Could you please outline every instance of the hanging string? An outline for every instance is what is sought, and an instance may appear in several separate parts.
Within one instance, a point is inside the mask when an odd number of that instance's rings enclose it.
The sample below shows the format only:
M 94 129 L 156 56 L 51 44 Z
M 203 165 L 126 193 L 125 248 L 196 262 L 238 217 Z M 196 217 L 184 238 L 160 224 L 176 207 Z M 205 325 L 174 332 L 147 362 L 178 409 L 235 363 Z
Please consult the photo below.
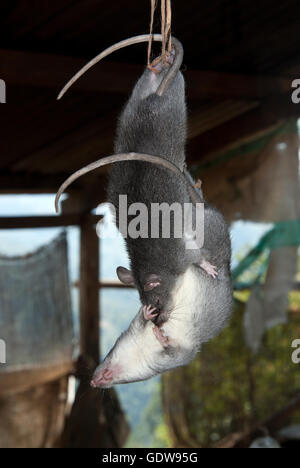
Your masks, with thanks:
M 150 31 L 150 36 L 148 46 L 148 67 L 152 66 L 151 65 L 151 53 L 153 41 L 153 32 L 154 16 L 157 5 L 157 0 L 151 0 L 151 12 Z
M 162 46 L 161 56 L 155 62 L 151 63 L 151 54 L 153 39 L 153 32 L 154 18 L 155 12 L 157 5 L 157 0 L 151 0 L 151 11 L 150 32 L 150 36 L 148 46 L 148 67 L 152 69 L 162 59 L 163 63 L 167 63 L 168 56 L 171 52 L 172 48 L 171 27 L 172 17 L 171 0 L 161 0 L 161 24 Z
M 164 63 L 167 63 L 167 59 L 172 50 L 171 33 L 171 25 L 172 17 L 171 4 L 171 0 L 162 0 L 161 7 L 161 21 L 163 41 L 162 44 L 162 59 Z
M 166 0 L 161 0 L 161 32 L 163 40 L 162 41 L 162 61 L 165 62 L 166 58 L 166 35 L 165 37 L 166 31 Z
M 165 35 L 166 33 L 166 41 L 168 45 L 167 47 L 168 53 L 171 53 L 172 49 L 171 29 L 172 17 L 171 0 L 167 0 L 166 9 L 166 30 Z

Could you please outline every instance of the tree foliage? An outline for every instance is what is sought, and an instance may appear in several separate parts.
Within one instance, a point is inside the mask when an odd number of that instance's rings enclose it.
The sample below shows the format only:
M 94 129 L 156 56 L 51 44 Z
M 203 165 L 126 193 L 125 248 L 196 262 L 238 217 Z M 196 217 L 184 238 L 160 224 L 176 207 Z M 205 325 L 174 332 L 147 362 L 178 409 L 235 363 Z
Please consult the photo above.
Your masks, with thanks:
M 189 366 L 181 368 L 165 375 L 163 381 L 164 408 L 170 433 L 175 446 L 209 447 L 219 440 L 231 433 L 241 431 L 253 423 L 262 421 L 287 404 L 300 390 L 300 367 L 292 362 L 292 340 L 300 338 L 300 313 L 292 313 L 288 324 L 276 326 L 267 332 L 259 352 L 255 355 L 245 346 L 243 332 L 243 315 L 245 304 L 236 301 L 235 308 L 230 324 L 217 338 L 203 346 L 198 356 Z M 299 299 L 294 297 L 294 304 Z

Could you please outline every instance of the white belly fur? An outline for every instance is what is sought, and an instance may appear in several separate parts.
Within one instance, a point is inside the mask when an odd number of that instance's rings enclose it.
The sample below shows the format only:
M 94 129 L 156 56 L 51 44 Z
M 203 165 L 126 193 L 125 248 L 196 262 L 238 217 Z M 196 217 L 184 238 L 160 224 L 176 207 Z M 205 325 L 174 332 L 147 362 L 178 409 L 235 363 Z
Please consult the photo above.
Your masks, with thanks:
M 184 274 L 178 281 L 173 294 L 173 307 L 169 319 L 162 327 L 166 335 L 169 339 L 170 345 L 177 346 L 187 349 L 191 348 L 191 340 L 195 346 L 195 341 L 190 339 L 197 334 L 197 326 L 201 321 L 201 305 L 204 301 L 204 285 L 199 279 L 199 273 L 197 273 L 197 267 L 191 265 Z
M 199 330 L 196 326 L 199 322 L 201 313 L 201 298 L 204 292 L 200 282 L 197 273 L 196 267 L 190 266 L 183 276 L 178 279 L 176 287 L 173 293 L 173 306 L 168 320 L 161 328 L 167 338 L 168 337 L 170 345 L 177 348 L 178 347 L 188 350 L 195 346 L 195 335 L 197 335 Z M 134 343 L 140 350 L 136 359 L 139 360 L 144 353 L 141 350 L 145 349 L 159 352 L 163 349 L 162 344 L 158 341 L 153 332 L 154 324 L 148 320 L 142 333 L 136 332 Z M 126 343 L 120 342 L 121 346 Z

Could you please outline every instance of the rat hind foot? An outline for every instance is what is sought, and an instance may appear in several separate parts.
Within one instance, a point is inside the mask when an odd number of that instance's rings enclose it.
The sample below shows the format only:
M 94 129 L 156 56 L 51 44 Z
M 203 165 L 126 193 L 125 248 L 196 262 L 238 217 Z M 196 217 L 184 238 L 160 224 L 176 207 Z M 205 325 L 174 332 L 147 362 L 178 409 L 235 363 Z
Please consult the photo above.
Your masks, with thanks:
M 156 58 L 153 62 L 148 65 L 148 69 L 150 70 L 157 75 L 167 66 L 171 66 L 174 62 L 175 57 L 176 53 L 174 48 L 171 52 L 166 52 L 166 54 L 164 58 L 160 56 L 161 57 Z
M 200 266 L 208 275 L 213 277 L 215 280 L 218 276 L 218 274 L 217 267 L 214 266 L 207 261 L 205 260 L 203 260 L 200 265 Z
M 145 320 L 152 320 L 159 315 L 156 308 L 151 306 L 152 305 L 148 305 L 143 307 L 143 313 Z
M 169 341 L 168 337 L 164 336 L 163 333 L 162 329 L 156 326 L 154 326 L 153 331 L 156 337 L 160 343 L 164 348 L 167 348 L 169 345 Z
M 202 187 L 202 183 L 201 179 L 197 179 L 196 183 L 194 184 L 194 188 L 199 189 L 203 188 Z

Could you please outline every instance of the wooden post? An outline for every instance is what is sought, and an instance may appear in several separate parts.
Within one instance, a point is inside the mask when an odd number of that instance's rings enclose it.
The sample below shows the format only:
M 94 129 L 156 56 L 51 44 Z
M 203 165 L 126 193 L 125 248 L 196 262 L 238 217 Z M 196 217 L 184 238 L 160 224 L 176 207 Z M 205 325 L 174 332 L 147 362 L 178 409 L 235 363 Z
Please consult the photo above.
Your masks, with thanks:
M 99 301 L 99 239 L 97 235 L 95 225 L 90 220 L 88 215 L 81 225 L 80 268 L 80 344 L 81 354 L 91 356 L 97 365 L 99 363 L 100 355 L 99 322 L 100 318 Z

